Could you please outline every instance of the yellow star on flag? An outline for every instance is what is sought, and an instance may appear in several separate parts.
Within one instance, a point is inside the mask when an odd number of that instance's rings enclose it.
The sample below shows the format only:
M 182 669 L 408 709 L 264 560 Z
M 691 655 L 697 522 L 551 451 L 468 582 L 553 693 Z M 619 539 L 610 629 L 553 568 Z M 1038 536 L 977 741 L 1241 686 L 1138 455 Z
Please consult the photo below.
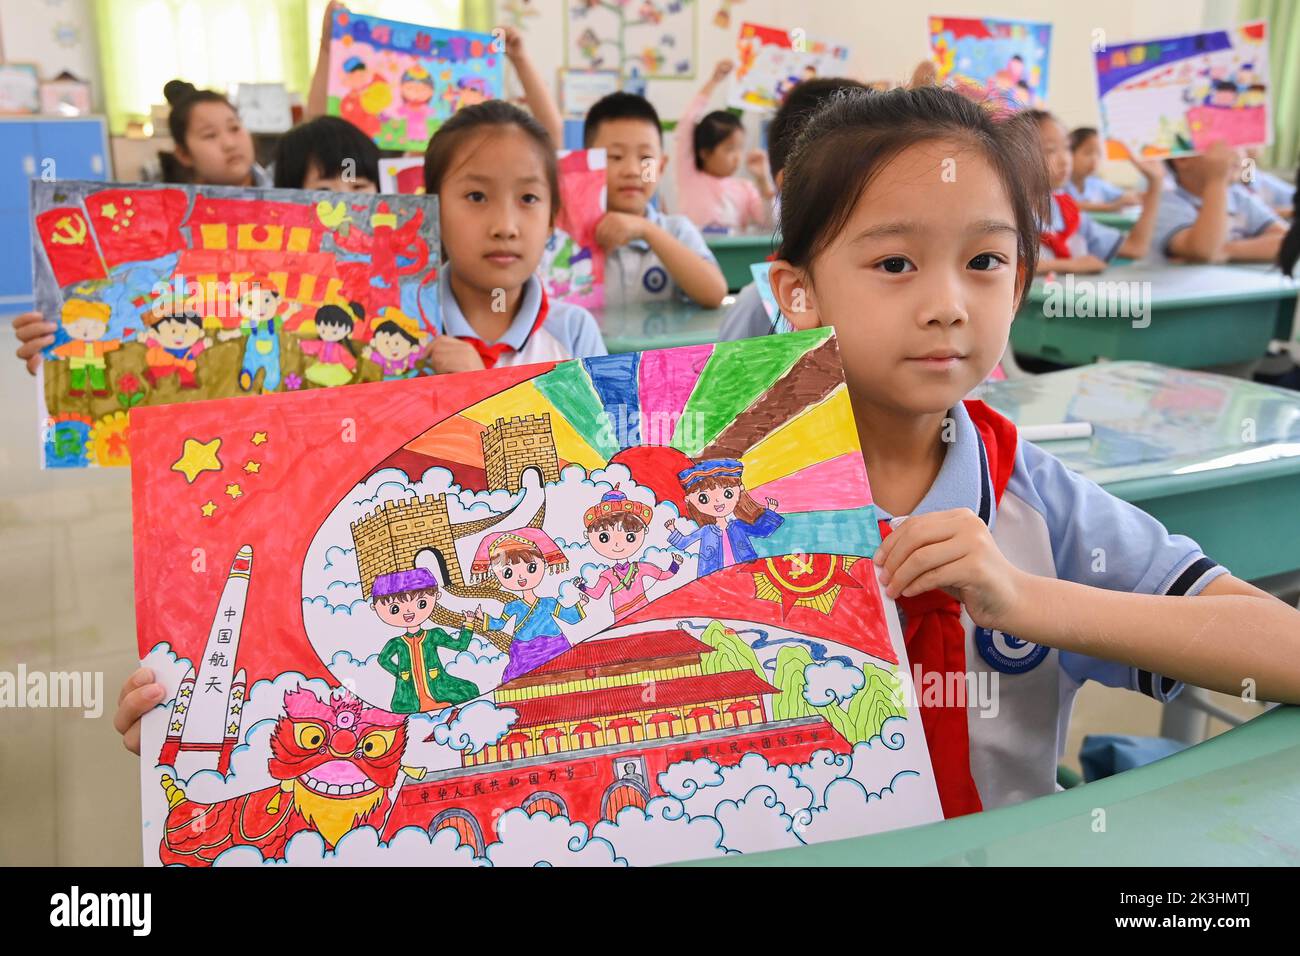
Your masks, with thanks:
M 198 475 L 206 471 L 220 471 L 223 466 L 218 455 L 222 440 L 217 438 L 205 443 L 188 437 L 184 442 L 182 456 L 171 466 L 171 470 L 178 471 L 184 475 L 188 483 L 193 483 Z
M 253 460 L 249 460 L 244 466 L 243 470 L 247 473 L 253 474 L 254 473 L 259 473 L 260 469 L 260 462 Z
M 265 443 L 268 439 L 267 432 L 259 431 L 252 436 L 251 442 L 255 445 L 259 446 Z
M 108 219 L 110 220 L 114 219 L 117 213 L 116 206 L 111 202 L 104 205 L 101 210 L 102 214 Z
M 217 509 L 216 503 L 210 500 L 200 507 L 201 512 L 204 517 L 211 517 Z
M 238 498 L 243 494 L 240 486 L 236 483 L 231 483 L 226 486 L 225 490 L 225 494 L 234 499 Z

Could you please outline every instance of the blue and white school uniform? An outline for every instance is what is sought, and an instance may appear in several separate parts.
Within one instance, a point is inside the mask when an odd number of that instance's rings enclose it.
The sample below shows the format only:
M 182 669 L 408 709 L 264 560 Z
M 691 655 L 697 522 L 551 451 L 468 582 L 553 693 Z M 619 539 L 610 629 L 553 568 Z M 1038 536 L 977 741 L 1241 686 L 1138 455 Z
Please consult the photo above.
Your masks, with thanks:
M 1285 209 L 1293 206 L 1296 189 L 1295 185 L 1273 174 L 1263 171 L 1256 171 L 1252 182 L 1243 184 L 1244 188 L 1273 209 L 1281 208 Z
M 1153 517 L 1101 489 L 1031 443 L 1016 441 L 1009 479 L 999 502 L 994 493 L 989 454 L 963 402 L 952 410 L 956 433 L 935 481 L 913 514 L 965 507 L 984 519 L 1005 558 L 1028 573 L 1114 590 L 1157 595 L 1195 595 L 1225 572 L 1188 537 L 1171 534 Z M 985 717 L 970 700 L 966 709 L 971 775 L 984 809 L 996 808 L 1053 792 L 1075 695 L 1085 681 L 1134 690 L 1166 703 L 1182 690 L 1181 682 L 1128 665 L 1020 641 L 1015 636 L 976 627 L 962 608 L 966 669 L 976 681 L 998 680 L 997 716 Z
M 607 355 L 607 350 L 595 319 L 587 310 L 571 303 L 546 299 L 540 279 L 532 275 L 525 285 L 517 314 L 504 334 L 495 343 L 484 343 L 490 348 L 499 345 L 507 346 L 496 361 L 495 367 L 501 367 Z M 475 339 L 479 337 L 465 317 L 451 289 L 450 280 L 452 268 L 451 263 L 444 263 L 437 284 L 437 298 L 444 334 Z M 547 312 L 537 324 L 543 301 Z
M 607 252 L 605 272 L 606 299 L 615 303 L 630 302 L 659 302 L 674 299 L 690 303 L 690 298 L 673 279 L 657 255 L 646 240 L 638 239 Z M 707 245 L 699 229 L 684 215 L 665 215 L 652 206 L 647 208 L 645 215 L 646 219 L 662 228 L 693 252 L 716 266 L 717 260 Z
M 1231 184 L 1228 189 L 1227 210 L 1229 225 L 1229 241 L 1252 238 L 1261 234 L 1273 224 L 1285 225 L 1283 220 L 1263 201 L 1240 184 Z M 1153 248 L 1165 256 L 1170 256 L 1169 243 L 1176 234 L 1194 224 L 1200 212 L 1202 200 L 1178 184 L 1163 195 L 1154 230 Z
M 1078 227 L 1066 240 L 1071 258 L 1091 255 L 1108 262 L 1115 257 L 1125 238 L 1125 233 L 1110 226 L 1098 222 L 1080 209 Z M 1048 228 L 1051 232 L 1059 232 L 1065 228 L 1065 220 L 1057 195 L 1051 195 L 1051 217 Z M 1052 250 L 1045 245 L 1040 253 L 1047 258 L 1054 258 Z
M 1077 188 L 1072 180 L 1067 180 L 1064 191 L 1078 202 L 1103 203 L 1110 203 L 1120 198 L 1127 191 L 1097 176 L 1090 176 L 1085 179 L 1083 189 Z

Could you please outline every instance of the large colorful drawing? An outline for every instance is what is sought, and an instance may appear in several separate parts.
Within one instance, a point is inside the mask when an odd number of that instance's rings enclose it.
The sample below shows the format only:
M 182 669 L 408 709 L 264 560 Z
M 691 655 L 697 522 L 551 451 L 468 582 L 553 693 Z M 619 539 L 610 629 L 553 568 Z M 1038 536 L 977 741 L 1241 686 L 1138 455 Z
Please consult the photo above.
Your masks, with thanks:
M 625 78 L 693 78 L 696 71 L 697 0 L 566 0 L 565 32 L 565 66 L 585 70 L 616 70 Z
M 929 20 L 929 39 L 930 57 L 936 68 L 938 80 L 978 99 L 990 99 L 1006 108 L 1042 107 L 1047 97 L 1052 24 L 990 18 L 931 16 Z
M 1271 141 L 1267 22 L 1259 21 L 1231 29 L 1113 45 L 1094 54 L 1102 122 L 1109 156 L 1153 158 L 1196 154 L 1221 139 L 1231 146 L 1263 145 Z
M 502 96 L 504 55 L 491 35 L 435 28 L 365 16 L 341 9 L 333 17 L 329 55 L 328 112 L 352 122 L 386 150 L 423 150 L 440 124 L 460 108 Z
M 595 239 L 596 228 L 606 209 L 605 150 L 560 151 L 558 160 L 561 195 L 561 210 L 538 269 L 550 298 L 571 302 L 589 309 L 598 309 L 603 305 L 605 252 Z
M 128 410 L 152 405 L 379 380 L 415 374 L 424 341 L 441 328 L 436 291 L 439 244 L 436 199 L 282 190 L 33 181 L 35 304 L 60 327 L 42 365 L 44 408 L 42 419 L 43 460 L 46 468 L 128 464 Z
M 850 48 L 840 43 L 808 37 L 803 31 L 743 23 L 737 41 L 737 59 L 728 101 L 729 105 L 737 108 L 758 111 L 775 111 L 789 90 L 800 81 L 820 76 L 833 76 L 843 74 Z
M 833 333 L 821 331 L 318 392 L 140 411 L 132 441 L 139 652 L 169 691 L 142 723 L 144 856 L 151 863 L 210 863 L 643 864 L 799 845 L 936 820 L 942 817 L 895 611 L 878 586 L 870 559 L 880 539 Z

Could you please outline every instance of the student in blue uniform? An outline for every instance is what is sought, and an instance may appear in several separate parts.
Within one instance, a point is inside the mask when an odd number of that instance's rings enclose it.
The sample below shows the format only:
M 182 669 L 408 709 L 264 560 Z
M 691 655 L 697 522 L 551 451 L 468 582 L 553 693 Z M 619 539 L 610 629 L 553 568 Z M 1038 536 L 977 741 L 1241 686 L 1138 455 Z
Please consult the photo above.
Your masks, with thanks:
M 1081 210 L 1086 212 L 1115 211 L 1141 202 L 1143 193 L 1133 190 L 1127 190 L 1096 175 L 1102 156 L 1100 136 L 1095 127 L 1080 127 L 1070 131 L 1068 143 L 1071 156 L 1071 172 L 1063 190 L 1074 199 Z
M 626 302 L 649 302 L 675 299 L 716 309 L 727 293 L 726 280 L 699 230 L 685 215 L 666 215 L 651 205 L 667 163 L 659 117 L 653 105 L 642 96 L 618 91 L 602 98 L 589 110 L 584 123 L 584 147 L 607 151 L 607 210 L 596 229 L 596 238 L 607 254 L 605 278 L 607 302 L 614 305 Z
M 769 167 L 779 197 L 786 161 L 803 124 L 816 109 L 840 90 L 868 88 L 856 80 L 829 77 L 806 80 L 793 87 L 773 117 L 767 131 L 767 148 Z M 768 334 L 773 331 L 773 324 L 764 307 L 756 285 L 752 281 L 738 292 L 726 315 L 719 333 L 720 340 L 726 341 Z
M 952 816 L 1051 793 L 1074 693 L 1085 679 L 1169 700 L 1184 681 L 1236 695 L 1249 685 L 1264 700 L 1300 702 L 1300 612 L 1232 575 L 1185 536 L 1170 534 L 1153 518 L 1076 474 L 1046 452 L 1018 440 L 1015 426 L 980 402 L 962 400 L 1002 356 L 1013 317 L 1035 270 L 1048 173 L 1031 123 L 999 120 L 954 92 L 928 88 L 836 97 L 809 120 L 786 170 L 782 193 L 781 244 L 770 271 L 783 314 L 798 328 L 834 326 L 884 540 L 874 559 L 887 594 L 900 604 L 908 662 L 947 685 L 990 670 L 1000 676 L 997 716 L 983 716 L 963 699 L 919 704 L 945 815 Z M 944 175 L 955 158 L 959 175 Z
M 1154 250 L 1167 258 L 1190 262 L 1274 261 L 1286 228 L 1280 217 L 1262 201 L 1245 189 L 1238 179 L 1244 161 L 1240 153 L 1219 141 L 1203 155 L 1168 160 L 1177 185 L 1165 195 L 1153 238 Z

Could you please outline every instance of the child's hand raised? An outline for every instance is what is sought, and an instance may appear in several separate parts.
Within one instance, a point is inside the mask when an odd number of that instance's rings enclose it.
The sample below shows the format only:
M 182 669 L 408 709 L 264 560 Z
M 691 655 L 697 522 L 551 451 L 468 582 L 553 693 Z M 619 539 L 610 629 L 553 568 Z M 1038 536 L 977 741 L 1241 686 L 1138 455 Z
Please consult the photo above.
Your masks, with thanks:
M 500 27 L 504 50 L 508 59 L 513 60 L 526 54 L 523 35 L 517 28 L 509 25 Z
M 164 687 L 155 681 L 152 671 L 142 667 L 129 676 L 122 686 L 114 719 L 114 727 L 122 736 L 124 748 L 136 755 L 140 754 L 140 719 L 161 701 L 164 695 Z
M 598 222 L 595 232 L 595 239 L 601 247 L 607 250 L 617 248 L 644 237 L 645 226 L 647 221 L 644 217 L 618 212 L 606 212 Z
M 720 82 L 728 76 L 734 67 L 733 61 L 729 59 L 723 59 L 716 63 L 710 79 L 710 84 L 716 84 Z
M 759 149 L 754 149 L 747 154 L 745 165 L 748 172 L 757 179 L 765 181 L 768 171 L 768 156 L 765 150 Z
M 1014 608 L 1020 583 L 1025 574 L 1010 563 L 998 548 L 984 522 L 971 509 L 960 508 L 909 517 L 887 536 L 873 558 L 889 598 L 910 597 L 938 588 L 961 602 L 976 625 L 993 628 Z
M 33 311 L 18 315 L 11 321 L 20 345 L 16 352 L 17 357 L 25 362 L 28 372 L 34 375 L 42 360 L 41 352 L 46 347 L 53 344 L 57 327 L 54 323 L 46 321 L 41 313 Z

